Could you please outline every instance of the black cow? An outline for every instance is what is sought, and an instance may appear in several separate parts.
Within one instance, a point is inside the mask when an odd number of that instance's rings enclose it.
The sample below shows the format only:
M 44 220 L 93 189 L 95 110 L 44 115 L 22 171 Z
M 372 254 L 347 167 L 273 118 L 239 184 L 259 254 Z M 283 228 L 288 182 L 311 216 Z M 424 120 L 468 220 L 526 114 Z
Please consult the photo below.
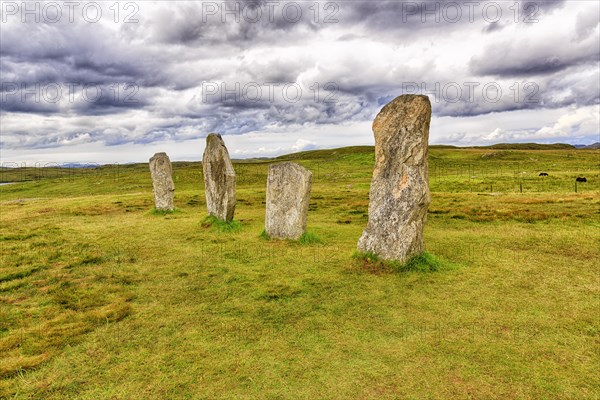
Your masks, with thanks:
M 587 182 L 587 179 L 584 177 L 577 177 L 576 180 L 576 182 Z
M 549 176 L 548 173 L 543 172 L 538 175 L 540 176 Z

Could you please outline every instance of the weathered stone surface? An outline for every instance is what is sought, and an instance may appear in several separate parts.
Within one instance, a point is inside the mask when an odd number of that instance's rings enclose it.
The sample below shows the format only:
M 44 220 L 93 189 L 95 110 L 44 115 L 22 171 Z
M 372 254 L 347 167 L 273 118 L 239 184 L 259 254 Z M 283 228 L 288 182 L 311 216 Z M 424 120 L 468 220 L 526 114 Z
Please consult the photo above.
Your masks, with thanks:
M 236 175 L 226 147 L 220 135 L 212 133 L 206 137 L 206 147 L 203 156 L 203 168 L 207 208 L 209 214 L 226 221 L 231 221 L 234 216 L 236 201 Z
M 174 192 L 175 188 L 172 178 L 172 166 L 169 158 L 166 153 L 156 153 L 149 161 L 149 165 L 151 173 L 153 186 L 153 190 L 155 202 L 155 208 L 158 210 L 167 210 L 169 211 L 174 209 Z
M 266 208 L 265 231 L 271 238 L 298 240 L 305 231 L 312 184 L 312 172 L 293 162 L 270 165 L 267 182 Z
M 367 226 L 358 242 L 358 250 L 365 252 L 373 252 L 383 259 L 405 261 L 412 256 L 422 253 L 424 249 L 423 230 L 430 201 L 430 195 L 428 183 L 428 140 L 431 115 L 431 105 L 428 97 L 420 95 L 401 95 L 382 108 L 373 123 L 376 158 L 374 171 L 370 189 L 369 218 Z

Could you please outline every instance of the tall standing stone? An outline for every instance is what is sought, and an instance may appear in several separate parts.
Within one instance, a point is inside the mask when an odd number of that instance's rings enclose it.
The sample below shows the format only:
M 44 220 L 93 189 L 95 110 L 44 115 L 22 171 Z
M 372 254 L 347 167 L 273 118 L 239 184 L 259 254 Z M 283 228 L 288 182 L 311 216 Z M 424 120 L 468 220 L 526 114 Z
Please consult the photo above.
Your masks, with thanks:
M 205 187 L 206 201 L 209 214 L 226 221 L 231 221 L 234 216 L 236 200 L 236 175 L 226 147 L 220 135 L 212 133 L 206 137 L 206 147 L 203 156 L 203 170 Z
M 270 165 L 267 182 L 266 208 L 265 231 L 272 238 L 297 240 L 305 233 L 312 183 L 312 173 L 298 164 L 291 162 Z
M 174 192 L 175 188 L 172 178 L 172 167 L 168 154 L 164 153 L 156 153 L 149 161 L 149 165 L 151 173 L 153 186 L 153 190 L 155 202 L 155 207 L 157 210 L 172 211 L 174 208 Z
M 365 252 L 373 252 L 383 259 L 405 261 L 412 256 L 422 253 L 424 249 L 423 231 L 430 199 L 428 180 L 428 141 L 431 113 L 431 105 L 427 96 L 417 95 L 403 95 L 396 98 L 382 109 L 373 122 L 373 130 L 375 138 L 375 166 L 370 191 L 368 224 L 358 243 L 358 250 Z

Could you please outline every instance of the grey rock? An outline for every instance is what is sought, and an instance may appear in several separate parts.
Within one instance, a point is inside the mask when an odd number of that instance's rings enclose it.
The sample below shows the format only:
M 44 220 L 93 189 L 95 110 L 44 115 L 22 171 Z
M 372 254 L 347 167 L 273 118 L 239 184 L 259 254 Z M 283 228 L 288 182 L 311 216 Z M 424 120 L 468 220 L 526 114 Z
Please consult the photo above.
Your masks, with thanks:
M 423 231 L 430 199 L 428 180 L 428 140 L 431 115 L 431 105 L 427 96 L 417 95 L 401 95 L 382 108 L 373 123 L 376 158 L 369 196 L 369 217 L 367 226 L 358 242 L 358 249 L 363 252 L 373 252 L 383 259 L 404 261 L 424 251 Z
M 305 233 L 312 182 L 312 173 L 298 164 L 291 162 L 270 165 L 267 181 L 266 206 L 265 231 L 272 238 L 297 240 Z
M 155 208 L 158 210 L 163 210 L 170 211 L 174 209 L 174 192 L 175 188 L 172 178 L 172 166 L 169 158 L 166 153 L 156 153 L 149 161 L 149 165 L 151 173 L 155 203 Z
M 229 221 L 233 220 L 236 202 L 236 175 L 226 147 L 220 135 L 212 133 L 206 137 L 206 146 L 202 160 L 205 187 L 205 191 L 208 213 L 222 220 Z

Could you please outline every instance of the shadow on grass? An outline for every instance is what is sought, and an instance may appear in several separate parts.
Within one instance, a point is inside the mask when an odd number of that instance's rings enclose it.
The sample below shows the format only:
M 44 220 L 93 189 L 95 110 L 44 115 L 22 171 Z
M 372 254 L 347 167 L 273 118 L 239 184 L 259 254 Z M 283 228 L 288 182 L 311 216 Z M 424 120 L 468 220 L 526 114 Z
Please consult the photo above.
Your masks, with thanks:
M 376 274 L 415 272 L 426 273 L 457 269 L 458 265 L 439 258 L 432 254 L 427 252 L 411 257 L 408 261 L 404 262 L 389 260 L 382 260 L 374 252 L 360 252 L 356 251 L 352 256 L 355 266 L 361 271 Z

